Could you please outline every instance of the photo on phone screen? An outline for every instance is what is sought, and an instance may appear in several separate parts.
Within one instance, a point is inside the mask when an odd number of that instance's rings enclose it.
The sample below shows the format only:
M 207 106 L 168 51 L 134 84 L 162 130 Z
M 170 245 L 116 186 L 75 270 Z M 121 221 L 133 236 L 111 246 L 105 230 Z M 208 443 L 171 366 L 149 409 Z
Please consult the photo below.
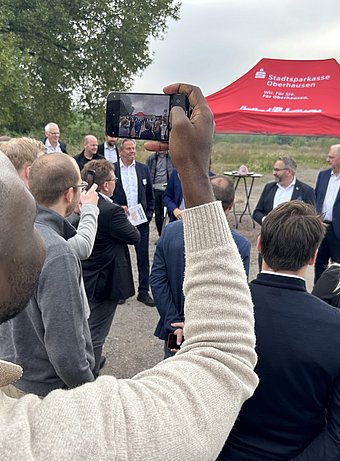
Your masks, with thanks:
M 168 141 L 170 128 L 169 121 L 170 108 L 175 105 L 181 106 L 189 117 L 189 104 L 187 96 L 183 94 L 172 95 L 160 94 L 131 93 L 117 92 L 110 92 L 107 99 L 106 114 L 106 133 L 110 136 L 146 140 L 150 140 Z
M 177 344 L 177 335 L 176 335 L 173 333 L 169 333 L 168 338 L 168 340 L 167 345 L 169 349 L 175 349 L 179 350 L 181 346 Z M 181 345 L 184 341 L 184 337 L 182 337 L 182 340 Z
M 165 141 L 168 139 L 168 125 L 170 109 L 170 95 L 161 94 L 124 93 L 111 92 L 108 96 L 107 103 L 107 135 L 125 138 L 144 139 L 153 139 Z
M 95 178 L 95 170 L 88 170 L 87 173 L 86 177 L 86 181 L 88 184 L 87 188 L 86 186 L 86 191 L 88 191 L 92 186 L 94 182 Z

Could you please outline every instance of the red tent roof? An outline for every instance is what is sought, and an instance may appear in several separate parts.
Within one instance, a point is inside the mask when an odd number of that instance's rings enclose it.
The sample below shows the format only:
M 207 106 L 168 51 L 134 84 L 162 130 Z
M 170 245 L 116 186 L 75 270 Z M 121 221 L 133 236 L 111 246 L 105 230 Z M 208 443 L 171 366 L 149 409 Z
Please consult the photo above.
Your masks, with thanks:
M 340 65 L 335 59 L 315 60 L 280 60 L 263 58 L 254 67 L 236 81 L 223 89 L 207 97 L 208 103 L 214 115 L 217 133 L 255 133 L 314 136 L 340 136 Z

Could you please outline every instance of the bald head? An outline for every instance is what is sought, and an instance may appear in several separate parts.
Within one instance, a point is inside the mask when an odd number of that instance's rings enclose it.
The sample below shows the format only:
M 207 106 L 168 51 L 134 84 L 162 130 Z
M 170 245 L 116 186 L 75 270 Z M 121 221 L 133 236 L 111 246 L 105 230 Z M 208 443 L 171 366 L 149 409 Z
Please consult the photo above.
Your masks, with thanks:
M 98 142 L 96 137 L 92 135 L 86 135 L 84 138 L 84 154 L 86 158 L 91 159 L 96 154 L 98 146 Z
M 2 219 L 0 223 L 0 323 L 13 317 L 23 310 L 33 292 L 45 258 L 45 246 L 34 228 L 34 222 L 36 211 L 34 199 L 20 179 L 14 167 L 5 155 L 0 152 L 0 211 Z

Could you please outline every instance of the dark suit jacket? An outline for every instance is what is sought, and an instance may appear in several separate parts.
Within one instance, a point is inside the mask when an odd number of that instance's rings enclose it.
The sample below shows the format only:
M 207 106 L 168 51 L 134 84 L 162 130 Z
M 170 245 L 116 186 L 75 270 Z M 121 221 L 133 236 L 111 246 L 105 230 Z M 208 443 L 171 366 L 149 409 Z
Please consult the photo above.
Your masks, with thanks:
M 101 143 L 103 144 L 99 144 L 97 150 L 97 154 L 103 157 L 104 159 L 105 157 L 105 151 L 104 144 L 106 143 Z M 117 146 L 116 147 L 117 157 L 119 157 L 119 154 Z
M 154 256 L 150 279 L 150 284 L 156 305 L 160 318 L 154 334 L 161 339 L 166 340 L 169 333 L 175 330 L 170 324 L 176 322 L 180 322 L 184 320 L 184 304 L 183 283 L 185 266 L 184 247 L 183 222 L 179 220 L 167 225 L 163 231 L 157 245 Z M 236 231 L 231 231 L 241 256 L 247 276 L 249 271 L 250 246 L 250 242 L 244 237 Z
M 152 183 L 149 168 L 144 164 L 136 161 L 136 171 L 138 183 L 138 204 L 140 202 L 149 221 L 152 219 L 154 209 L 154 195 Z M 112 198 L 114 202 L 120 205 L 127 205 L 127 199 L 122 183 L 121 178 L 120 167 L 120 163 L 116 162 L 114 165 L 115 169 L 115 174 L 118 180 L 117 179 L 115 190 Z
M 245 402 L 233 429 L 218 460 L 257 461 L 289 460 L 302 461 L 334 461 L 340 458 L 340 311 L 306 292 L 305 283 L 302 279 L 261 273 L 250 285 L 252 297 L 255 308 L 255 326 L 258 360 L 255 370 L 261 380 L 252 398 Z
M 338 288 L 340 279 L 340 265 L 336 263 L 330 265 L 321 275 L 313 287 L 312 294 L 323 300 L 329 304 L 335 307 L 340 308 L 340 292 Z
M 83 277 L 88 299 L 91 301 L 96 301 L 111 300 L 116 301 L 127 298 L 134 295 L 134 288 L 128 244 L 134 245 L 140 241 L 140 234 L 136 227 L 130 223 L 121 207 L 113 203 L 107 202 L 99 193 L 99 199 L 98 206 L 100 210 L 98 221 L 98 228 L 92 253 L 87 260 L 82 261 L 83 273 Z
M 253 218 L 258 224 L 262 225 L 262 218 L 268 215 L 273 208 L 274 197 L 277 190 L 277 182 L 272 182 L 267 184 L 266 184 L 253 213 Z M 306 184 L 296 179 L 296 183 L 292 195 L 291 200 L 300 200 L 310 204 L 315 205 L 315 193 L 313 188 Z
M 316 208 L 319 213 L 321 213 L 323 204 L 332 170 L 328 168 L 327 170 L 321 171 L 318 176 L 315 189 L 316 197 Z M 339 192 L 333 206 L 333 228 L 337 239 L 340 239 L 340 194 Z
M 183 195 L 180 181 L 178 177 L 177 170 L 173 169 L 163 196 L 163 205 L 167 208 L 169 217 L 169 222 L 176 221 L 175 215 L 174 217 L 173 213 L 174 209 L 179 207 L 183 199 Z

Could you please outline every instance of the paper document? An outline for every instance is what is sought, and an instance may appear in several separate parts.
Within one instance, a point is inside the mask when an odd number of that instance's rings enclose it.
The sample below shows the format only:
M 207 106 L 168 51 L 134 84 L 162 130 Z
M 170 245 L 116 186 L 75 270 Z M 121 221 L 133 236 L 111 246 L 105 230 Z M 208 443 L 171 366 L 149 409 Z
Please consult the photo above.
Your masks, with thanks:
M 132 225 L 137 226 L 143 223 L 147 222 L 147 219 L 143 208 L 141 204 L 136 204 L 138 205 L 133 206 L 128 209 L 128 218 Z

